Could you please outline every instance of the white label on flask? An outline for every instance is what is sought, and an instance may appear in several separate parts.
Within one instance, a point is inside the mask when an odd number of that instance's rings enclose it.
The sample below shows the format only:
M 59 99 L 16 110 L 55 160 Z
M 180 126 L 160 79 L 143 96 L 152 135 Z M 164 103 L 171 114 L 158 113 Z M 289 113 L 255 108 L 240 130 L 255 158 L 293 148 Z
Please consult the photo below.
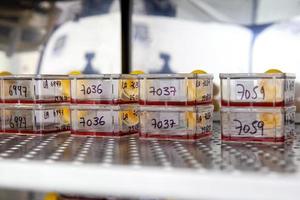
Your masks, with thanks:
M 200 133 L 207 133 L 212 131 L 212 113 L 209 111 L 205 112 L 200 112 L 196 115 L 198 115 L 198 120 L 197 127 L 198 125 L 197 129 L 200 130 Z
M 230 120 L 227 124 L 230 128 L 228 129 L 228 133 L 225 133 L 225 135 L 229 135 L 235 137 L 243 137 L 270 138 L 281 137 L 283 133 L 279 130 L 283 127 L 281 126 L 282 122 L 282 114 L 278 112 L 274 113 L 270 112 L 261 112 L 263 113 L 257 112 L 259 113 L 233 113 L 229 114 L 230 116 Z M 276 129 L 277 131 L 274 130 Z
M 6 120 L 8 120 L 8 124 L 10 129 L 26 129 L 31 126 L 32 126 L 32 115 L 30 114 L 31 110 L 28 114 L 26 111 L 21 111 L 17 112 L 12 112 L 10 115 L 6 116 Z
M 67 98 L 64 94 L 64 88 L 62 80 L 37 80 L 35 83 L 35 88 L 34 86 L 35 92 L 35 94 L 39 100 L 45 100 L 62 101 L 67 99 Z
M 233 88 L 233 90 L 231 90 L 231 99 L 237 101 L 261 101 L 265 99 L 265 89 L 263 85 L 262 84 L 258 84 L 259 81 L 255 80 L 236 80 L 231 82 L 231 88 Z
M 183 80 L 147 80 L 147 92 L 148 100 L 158 101 L 161 100 L 176 100 L 178 101 L 185 100 L 185 98 L 181 99 L 179 98 L 187 96 L 186 95 L 186 88 L 185 81 Z
M 294 102 L 295 96 L 295 80 L 293 79 L 287 79 L 285 83 L 285 104 L 289 104 Z
M 252 117 L 254 116 L 250 114 L 239 114 L 241 115 L 237 115 L 233 118 L 232 119 L 231 126 L 232 126 L 231 130 L 233 130 L 233 134 L 237 136 L 254 136 L 258 137 L 260 136 L 264 136 L 264 122 L 261 120 Z
M 104 81 L 106 80 L 77 80 L 77 89 L 76 87 L 77 93 L 77 98 L 80 99 L 111 99 L 112 95 L 112 83 L 110 80 Z
M 181 118 L 180 112 L 154 112 L 150 119 L 151 121 L 150 123 L 151 129 L 159 129 L 164 130 L 177 129 L 180 125 L 180 116 Z
M 108 128 L 108 129 L 113 127 L 112 120 L 112 115 L 111 111 L 85 111 L 88 112 L 86 115 L 78 116 L 78 119 L 79 127 L 86 129 L 99 129 Z
M 59 121 L 64 115 L 64 109 L 52 109 L 48 110 L 36 110 L 35 113 L 35 119 L 37 124 L 42 123 L 55 123 Z
M 5 98 L 9 99 L 10 98 L 30 98 L 31 96 L 30 85 L 31 81 L 25 80 L 15 81 L 5 80 L 5 96 L 6 94 Z M 6 92 L 6 91 L 8 91 L 8 95 Z

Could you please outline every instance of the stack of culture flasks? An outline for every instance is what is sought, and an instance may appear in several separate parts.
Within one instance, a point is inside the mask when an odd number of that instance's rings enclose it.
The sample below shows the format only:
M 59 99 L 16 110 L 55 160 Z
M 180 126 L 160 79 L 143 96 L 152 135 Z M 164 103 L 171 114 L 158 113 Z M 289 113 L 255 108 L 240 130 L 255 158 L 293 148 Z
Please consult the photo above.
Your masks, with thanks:
M 71 75 L 71 119 L 72 123 L 71 134 L 85 136 L 124 136 L 138 133 L 139 127 L 138 105 L 139 89 L 139 84 L 137 75 L 127 75 L 125 74 L 121 75 L 106 74 L 104 75 Z
M 140 96 L 139 100 L 140 108 L 140 127 L 139 136 L 143 138 L 168 139 L 193 140 L 205 137 L 211 135 L 212 131 L 212 119 L 213 109 L 212 100 L 213 76 L 209 74 L 203 74 L 192 73 L 188 74 L 147 74 L 139 75 Z
M 1 124 L 1 133 L 26 134 L 40 134 L 55 133 L 70 130 L 70 114 L 69 110 L 70 92 L 70 81 L 68 76 L 62 76 L 58 75 L 54 76 L 48 75 L 12 75 L 8 73 L 0 77 Z
M 252 142 L 275 142 L 281 143 L 288 139 L 293 137 L 295 130 L 294 122 L 295 120 L 295 111 L 296 109 L 294 105 L 295 95 L 295 75 L 283 73 L 271 69 L 268 73 L 227 74 L 220 74 L 221 84 L 221 102 L 222 106 L 221 111 L 221 124 L 222 140 L 225 141 Z

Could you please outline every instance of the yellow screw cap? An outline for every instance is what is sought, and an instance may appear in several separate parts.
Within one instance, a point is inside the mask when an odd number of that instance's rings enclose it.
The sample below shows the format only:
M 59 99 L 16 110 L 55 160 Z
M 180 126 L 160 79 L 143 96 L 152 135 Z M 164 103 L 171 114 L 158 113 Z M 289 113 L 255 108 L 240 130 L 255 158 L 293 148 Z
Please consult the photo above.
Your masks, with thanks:
M 136 75 L 141 74 L 145 74 L 144 71 L 139 70 L 135 70 L 130 73 L 131 74 Z
M 59 199 L 59 195 L 57 193 L 51 192 L 49 193 L 48 193 L 44 196 L 44 200 L 58 200 Z
M 190 73 L 197 74 L 207 74 L 207 72 L 203 70 L 197 69 L 199 70 L 194 70 Z
M 2 71 L 1 73 L 0 71 L 0 76 L 8 76 L 13 74 L 7 71 Z
M 81 73 L 82 72 L 78 71 L 74 70 L 76 71 L 72 71 L 68 74 L 71 75 L 80 75 Z
M 270 74 L 276 74 L 283 73 L 283 72 L 277 69 L 270 69 L 266 71 L 265 72 L 265 73 Z

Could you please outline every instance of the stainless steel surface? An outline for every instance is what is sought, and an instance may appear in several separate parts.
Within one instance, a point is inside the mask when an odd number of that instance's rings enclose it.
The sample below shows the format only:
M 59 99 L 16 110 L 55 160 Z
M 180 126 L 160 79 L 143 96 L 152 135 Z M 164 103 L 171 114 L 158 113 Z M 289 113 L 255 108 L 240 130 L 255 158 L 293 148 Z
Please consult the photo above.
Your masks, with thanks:
M 11 159 L 22 162 L 39 161 L 49 163 L 66 162 L 74 164 L 101 164 L 107 166 L 114 165 L 147 167 L 176 168 L 205 169 L 210 170 L 233 171 L 235 170 L 248 172 L 253 171 L 263 173 L 271 172 L 282 173 L 295 173 L 299 170 L 300 154 L 300 137 L 298 136 L 292 141 L 288 141 L 280 145 L 276 144 L 230 143 L 222 143 L 220 140 L 220 125 L 214 122 L 214 132 L 213 137 L 193 142 L 175 141 L 141 140 L 136 136 L 132 136 L 124 138 L 107 138 L 85 137 L 73 137 L 66 133 L 41 136 L 0 135 L 0 160 L 7 159 Z M 297 132 L 299 132 L 299 126 L 297 126 Z
M 13 190 L 34 191 L 38 194 L 53 191 L 64 194 L 76 194 L 80 196 L 113 196 L 129 198 L 136 198 L 207 199 L 297 199 L 299 194 L 300 180 L 299 166 L 300 158 L 300 137 L 296 135 L 294 141 L 288 141 L 283 144 L 224 143 L 220 142 L 220 124 L 215 122 L 213 137 L 193 142 L 175 141 L 141 140 L 136 136 L 120 138 L 73 137 L 66 133 L 43 136 L 0 135 L 0 188 Z M 0 189 L 0 195 L 11 195 Z M 300 130 L 300 126 L 297 126 L 297 134 Z

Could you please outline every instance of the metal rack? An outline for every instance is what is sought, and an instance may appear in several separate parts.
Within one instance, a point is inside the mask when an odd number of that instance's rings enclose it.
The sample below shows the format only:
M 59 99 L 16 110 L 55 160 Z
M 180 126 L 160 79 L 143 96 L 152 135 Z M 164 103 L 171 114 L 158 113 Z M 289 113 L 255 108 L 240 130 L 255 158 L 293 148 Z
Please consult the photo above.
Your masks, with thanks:
M 21 189 L 39 191 L 56 191 L 62 193 L 74 193 L 82 195 L 110 195 L 128 197 L 168 198 L 191 199 L 287 199 L 296 198 L 299 193 L 300 181 L 299 169 L 300 165 L 300 137 L 296 136 L 295 141 L 288 141 L 283 144 L 254 144 L 220 143 L 220 124 L 214 123 L 214 135 L 210 138 L 193 142 L 174 141 L 140 140 L 135 136 L 117 139 L 118 138 L 73 137 L 66 133 L 43 136 L 32 136 L 0 135 L 0 187 L 5 188 Z M 297 133 L 300 127 L 297 126 Z

